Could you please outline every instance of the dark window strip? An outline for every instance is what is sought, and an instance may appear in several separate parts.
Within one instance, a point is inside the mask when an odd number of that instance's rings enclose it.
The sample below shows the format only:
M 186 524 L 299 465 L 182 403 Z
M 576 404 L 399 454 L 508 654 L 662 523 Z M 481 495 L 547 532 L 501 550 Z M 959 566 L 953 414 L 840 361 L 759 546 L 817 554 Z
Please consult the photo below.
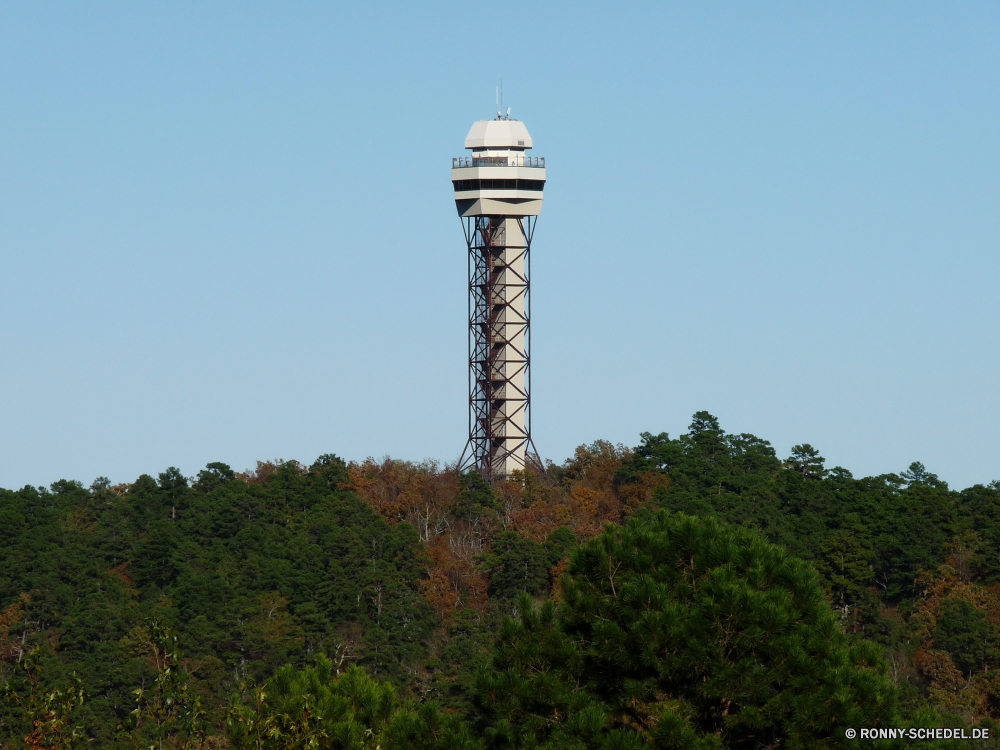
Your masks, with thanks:
M 473 179 L 471 180 L 456 180 L 452 182 L 456 192 L 493 189 L 535 191 L 543 191 L 545 180 L 507 179 Z

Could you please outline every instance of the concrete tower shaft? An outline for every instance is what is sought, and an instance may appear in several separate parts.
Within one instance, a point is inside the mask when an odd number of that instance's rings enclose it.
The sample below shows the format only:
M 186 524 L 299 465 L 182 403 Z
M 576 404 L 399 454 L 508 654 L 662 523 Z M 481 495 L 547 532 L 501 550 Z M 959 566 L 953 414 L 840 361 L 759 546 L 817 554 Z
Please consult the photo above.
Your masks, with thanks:
M 530 428 L 530 252 L 535 223 L 541 209 L 545 176 L 544 158 L 527 156 L 526 150 L 532 148 L 531 138 L 522 122 L 505 118 L 474 123 L 464 144 L 473 154 L 453 159 L 452 176 L 457 211 L 462 220 L 469 256 L 469 439 L 460 461 L 460 469 L 476 468 L 489 478 L 500 478 L 524 467 L 533 450 Z

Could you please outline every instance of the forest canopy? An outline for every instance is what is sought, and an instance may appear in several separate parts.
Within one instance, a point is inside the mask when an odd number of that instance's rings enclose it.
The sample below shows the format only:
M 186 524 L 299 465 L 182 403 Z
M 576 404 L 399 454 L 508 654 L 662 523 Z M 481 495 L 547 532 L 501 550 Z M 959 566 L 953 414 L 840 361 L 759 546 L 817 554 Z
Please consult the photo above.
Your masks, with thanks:
M 953 490 L 917 461 L 899 473 L 858 479 L 843 467 L 827 467 L 819 449 L 803 443 L 782 459 L 767 441 L 750 434 L 727 434 L 713 415 L 700 411 L 680 437 L 645 432 L 632 449 L 602 441 L 580 446 L 569 460 L 492 482 L 436 464 L 383 459 L 351 464 L 327 453 L 308 465 L 292 460 L 263 461 L 244 473 L 214 462 L 189 478 L 175 467 L 116 486 L 104 478 L 0 491 L 0 684 L 0 744 L 37 747 L 369 747 L 812 747 L 841 745 L 845 727 L 887 725 L 993 727 L 1000 714 L 1000 484 Z

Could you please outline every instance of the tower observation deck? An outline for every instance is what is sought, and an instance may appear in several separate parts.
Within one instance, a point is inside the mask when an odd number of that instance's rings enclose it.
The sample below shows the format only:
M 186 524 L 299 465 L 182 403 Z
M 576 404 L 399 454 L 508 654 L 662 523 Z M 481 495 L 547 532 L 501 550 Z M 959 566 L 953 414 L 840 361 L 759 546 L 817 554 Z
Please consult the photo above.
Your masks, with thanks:
M 464 144 L 471 154 L 453 159 L 451 173 L 457 210 L 462 222 L 468 250 L 469 362 L 469 439 L 458 465 L 460 470 L 476 468 L 488 479 L 502 478 L 525 466 L 530 457 L 538 461 L 530 433 L 530 248 L 535 225 L 542 206 L 546 175 L 544 158 L 526 155 L 533 142 L 523 122 L 499 116 L 496 120 L 474 122 Z

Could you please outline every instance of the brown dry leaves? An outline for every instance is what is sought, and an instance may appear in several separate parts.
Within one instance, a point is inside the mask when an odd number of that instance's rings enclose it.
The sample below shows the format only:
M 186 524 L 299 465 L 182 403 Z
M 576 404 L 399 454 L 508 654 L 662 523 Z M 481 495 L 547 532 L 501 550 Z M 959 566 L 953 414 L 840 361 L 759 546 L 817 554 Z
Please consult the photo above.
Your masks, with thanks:
M 454 511 L 459 494 L 458 477 L 453 467 L 443 467 L 432 461 L 417 464 L 386 458 L 380 461 L 372 459 L 349 465 L 350 488 L 389 523 L 410 522 L 424 544 L 427 557 L 427 573 L 420 590 L 444 619 L 459 608 L 481 608 L 488 600 L 489 576 L 479 567 L 478 558 L 490 551 L 493 534 L 510 529 L 535 542 L 544 543 L 552 532 L 564 526 L 574 532 L 579 543 L 594 536 L 608 523 L 621 523 L 624 517 L 652 501 L 654 489 L 669 480 L 652 472 L 641 477 L 638 483 L 621 487 L 615 485 L 615 474 L 630 455 L 630 450 L 603 440 L 577 448 L 573 457 L 559 467 L 551 465 L 544 474 L 533 470 L 520 471 L 493 486 L 495 506 L 471 518 L 458 518 Z M 565 570 L 565 561 L 556 566 L 555 579 Z M 263 473 L 259 464 L 257 474 Z

